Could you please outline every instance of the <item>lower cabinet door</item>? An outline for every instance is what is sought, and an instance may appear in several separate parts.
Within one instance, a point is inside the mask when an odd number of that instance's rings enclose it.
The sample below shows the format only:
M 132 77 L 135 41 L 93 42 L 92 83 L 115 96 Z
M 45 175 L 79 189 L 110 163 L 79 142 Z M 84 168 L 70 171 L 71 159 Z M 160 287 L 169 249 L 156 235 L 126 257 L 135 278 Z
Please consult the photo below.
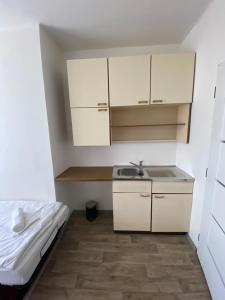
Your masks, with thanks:
M 72 108 L 71 111 L 72 123 L 73 135 L 74 145 L 79 146 L 93 146 L 110 145 L 110 139 L 109 116 L 109 108 Z
M 188 232 L 189 230 L 191 212 L 192 202 L 192 194 L 152 194 L 152 232 Z
M 151 217 L 151 193 L 113 193 L 113 212 L 114 226 L 114 230 L 133 231 L 150 231 Z

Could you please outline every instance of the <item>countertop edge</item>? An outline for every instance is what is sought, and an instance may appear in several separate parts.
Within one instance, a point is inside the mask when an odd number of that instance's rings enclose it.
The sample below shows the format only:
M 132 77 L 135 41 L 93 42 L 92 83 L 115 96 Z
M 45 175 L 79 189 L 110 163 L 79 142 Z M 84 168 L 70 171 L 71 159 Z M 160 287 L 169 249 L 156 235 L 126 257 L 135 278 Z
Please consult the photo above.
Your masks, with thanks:
M 174 165 L 158 166 L 144 166 L 145 169 L 149 167 L 153 168 L 162 167 L 176 167 L 179 171 L 185 175 L 185 176 L 181 178 L 171 177 L 172 178 L 166 177 L 160 177 L 138 178 L 133 178 L 131 177 L 118 179 L 113 177 L 113 167 L 123 167 L 128 165 L 116 165 L 114 166 L 76 166 L 70 167 L 66 169 L 61 173 L 55 177 L 55 182 L 79 182 L 92 181 L 90 182 L 99 181 L 105 182 L 114 181 L 123 181 L 127 180 L 140 181 L 146 181 L 169 182 L 194 182 L 195 180 L 194 178 L 178 167 Z M 92 172 L 92 175 L 89 173 Z

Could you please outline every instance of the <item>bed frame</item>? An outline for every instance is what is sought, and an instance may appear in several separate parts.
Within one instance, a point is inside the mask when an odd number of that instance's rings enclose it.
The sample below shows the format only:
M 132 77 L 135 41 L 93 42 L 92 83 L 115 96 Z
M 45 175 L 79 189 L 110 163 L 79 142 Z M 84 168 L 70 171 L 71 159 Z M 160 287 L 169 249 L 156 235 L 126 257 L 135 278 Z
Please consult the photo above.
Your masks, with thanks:
M 61 235 L 61 231 L 62 233 L 65 223 L 58 229 L 58 231 L 54 239 L 48 249 L 42 257 L 41 260 L 37 266 L 28 282 L 24 285 L 15 285 L 11 286 L 3 285 L 0 284 L 0 300 L 22 300 L 25 296 L 26 294 L 33 285 L 41 271 L 47 259 L 52 251 L 54 247 L 54 246 Z M 42 249 L 41 249 L 40 254 L 41 256 L 41 253 Z M 51 234 L 50 237 L 48 238 L 51 238 Z

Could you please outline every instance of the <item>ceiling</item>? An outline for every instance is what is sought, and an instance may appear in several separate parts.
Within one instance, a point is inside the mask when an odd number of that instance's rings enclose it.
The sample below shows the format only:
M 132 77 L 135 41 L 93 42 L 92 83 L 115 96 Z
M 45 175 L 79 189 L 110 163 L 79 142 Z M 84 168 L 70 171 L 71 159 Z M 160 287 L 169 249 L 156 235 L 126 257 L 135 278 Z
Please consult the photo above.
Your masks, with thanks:
M 72 51 L 88 49 L 152 45 L 180 43 L 195 24 L 211 0 L 18 0 L 3 0 L 12 10 L 16 9 L 30 18 L 45 25 L 48 30 L 58 42 L 65 51 Z

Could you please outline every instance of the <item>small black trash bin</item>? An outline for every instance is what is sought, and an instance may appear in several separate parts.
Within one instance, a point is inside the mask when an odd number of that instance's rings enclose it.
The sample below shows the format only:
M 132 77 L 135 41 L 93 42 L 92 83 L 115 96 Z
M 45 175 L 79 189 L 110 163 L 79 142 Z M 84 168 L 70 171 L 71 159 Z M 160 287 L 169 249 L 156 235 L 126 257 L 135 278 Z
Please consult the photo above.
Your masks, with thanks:
M 86 205 L 86 216 L 87 220 L 92 221 L 96 219 L 97 215 L 97 202 L 93 200 L 91 200 L 87 202 Z

